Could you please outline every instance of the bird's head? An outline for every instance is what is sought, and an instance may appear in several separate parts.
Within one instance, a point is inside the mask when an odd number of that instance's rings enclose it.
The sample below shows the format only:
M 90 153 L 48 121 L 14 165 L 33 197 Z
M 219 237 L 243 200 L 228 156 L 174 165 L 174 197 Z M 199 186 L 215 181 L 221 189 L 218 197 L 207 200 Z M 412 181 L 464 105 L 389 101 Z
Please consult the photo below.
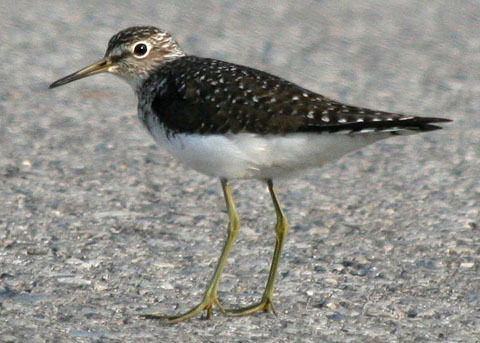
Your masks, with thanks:
M 147 78 L 150 73 L 163 64 L 185 55 L 171 35 L 155 27 L 147 26 L 141 26 L 137 27 L 131 27 L 121 31 L 116 34 L 110 39 L 104 58 L 84 68 L 58 80 L 51 84 L 50 88 L 57 87 L 82 78 L 101 73 L 111 73 L 124 79 L 131 84 L 134 88 Z

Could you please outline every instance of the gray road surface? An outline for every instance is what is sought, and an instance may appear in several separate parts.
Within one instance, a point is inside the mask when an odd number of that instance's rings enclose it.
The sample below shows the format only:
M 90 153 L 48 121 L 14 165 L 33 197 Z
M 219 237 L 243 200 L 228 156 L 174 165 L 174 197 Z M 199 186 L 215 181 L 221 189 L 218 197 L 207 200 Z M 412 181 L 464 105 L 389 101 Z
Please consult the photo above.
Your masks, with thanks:
M 480 342 L 480 2 L 472 0 L 433 0 L 217 1 L 23 1 L 1 0 L 0 11 L 0 342 L 476 342 Z M 226 215 L 218 181 L 185 169 L 155 146 L 136 120 L 136 99 L 127 85 L 108 75 L 89 78 L 51 92 L 48 83 L 101 57 L 111 35 L 129 25 L 152 24 L 171 31 L 189 53 L 220 58 L 270 71 L 318 92 L 349 103 L 386 110 L 451 118 L 456 121 L 444 131 L 392 139 L 369 147 L 304 176 L 279 184 L 279 192 L 292 226 L 284 254 L 276 296 L 278 316 L 262 314 L 243 318 L 214 317 L 210 322 L 196 319 L 170 327 L 139 318 L 140 313 L 181 311 L 197 303 L 212 272 L 225 235 Z M 266 279 L 273 246 L 273 213 L 265 187 L 252 181 L 235 183 L 237 200 L 243 219 L 243 230 L 221 285 L 220 296 L 230 306 L 250 303 L 259 298 Z

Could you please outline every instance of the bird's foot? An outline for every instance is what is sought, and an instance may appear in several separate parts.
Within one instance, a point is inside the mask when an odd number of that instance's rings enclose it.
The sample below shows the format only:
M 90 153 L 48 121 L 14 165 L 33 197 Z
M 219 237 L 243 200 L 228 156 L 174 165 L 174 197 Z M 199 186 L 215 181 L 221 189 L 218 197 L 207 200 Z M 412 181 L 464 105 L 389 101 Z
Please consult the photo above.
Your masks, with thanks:
M 206 295 L 200 303 L 188 311 L 182 314 L 176 315 L 150 314 L 142 315 L 142 317 L 146 319 L 150 319 L 165 320 L 167 323 L 172 324 L 180 322 L 189 319 L 198 315 L 204 312 L 203 319 L 210 319 L 212 315 L 213 311 L 213 307 L 216 306 L 222 313 L 226 313 L 224 308 L 219 301 L 217 295 Z
M 229 316 L 242 316 L 252 314 L 261 311 L 266 312 L 270 312 L 276 315 L 276 312 L 272 300 L 270 296 L 264 296 L 260 302 L 249 306 L 236 309 L 224 309 L 223 313 Z

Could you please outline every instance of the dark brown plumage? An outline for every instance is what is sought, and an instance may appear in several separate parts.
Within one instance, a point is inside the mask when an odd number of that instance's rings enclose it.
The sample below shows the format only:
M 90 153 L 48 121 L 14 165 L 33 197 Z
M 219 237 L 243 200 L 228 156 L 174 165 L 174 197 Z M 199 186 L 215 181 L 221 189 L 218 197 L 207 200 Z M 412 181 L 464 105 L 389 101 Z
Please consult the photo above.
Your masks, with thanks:
M 163 125 L 172 133 L 190 133 L 207 134 L 236 133 L 244 132 L 260 134 L 284 134 L 302 132 L 337 132 L 354 133 L 366 130 L 381 131 L 389 131 L 393 134 L 406 130 L 425 131 L 441 128 L 430 123 L 449 121 L 441 118 L 417 117 L 372 110 L 343 104 L 319 95 L 278 77 L 252 68 L 212 59 L 192 56 L 185 56 L 168 63 L 151 75 L 145 83 L 144 89 L 157 88 L 151 105 L 153 111 Z

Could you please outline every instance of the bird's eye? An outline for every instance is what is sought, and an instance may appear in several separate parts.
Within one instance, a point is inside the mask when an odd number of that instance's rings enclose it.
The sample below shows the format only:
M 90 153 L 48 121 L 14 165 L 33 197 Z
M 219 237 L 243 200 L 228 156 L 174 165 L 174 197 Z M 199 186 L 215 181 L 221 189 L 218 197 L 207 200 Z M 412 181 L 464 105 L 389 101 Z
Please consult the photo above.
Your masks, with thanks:
M 144 43 L 138 43 L 134 48 L 133 52 L 136 57 L 142 57 L 146 55 L 148 51 L 148 46 Z

